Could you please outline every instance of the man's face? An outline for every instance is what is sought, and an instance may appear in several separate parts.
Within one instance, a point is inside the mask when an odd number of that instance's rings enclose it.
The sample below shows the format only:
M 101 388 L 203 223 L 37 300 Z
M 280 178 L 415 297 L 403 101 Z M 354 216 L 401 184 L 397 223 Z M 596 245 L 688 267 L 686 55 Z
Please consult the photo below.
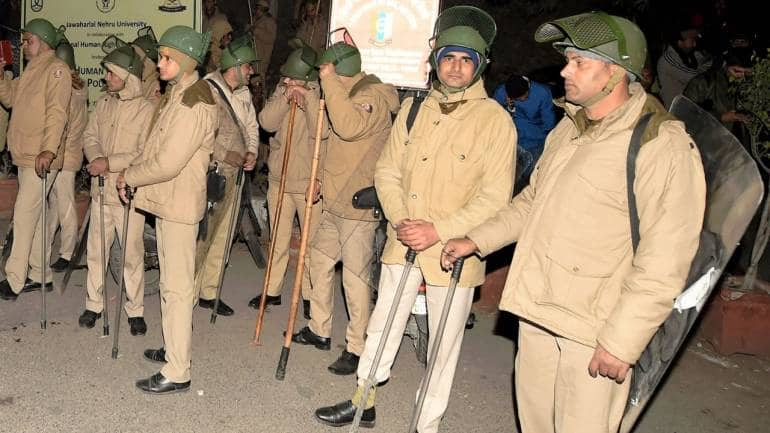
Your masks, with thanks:
M 438 70 L 437 72 L 440 82 L 449 87 L 458 88 L 464 88 L 470 85 L 474 75 L 475 67 L 471 57 L 466 53 L 452 51 L 444 54 L 438 61 Z
M 681 51 L 688 54 L 694 51 L 697 46 L 697 43 L 699 35 L 698 31 L 694 29 L 684 31 L 680 32 L 681 36 L 679 42 L 678 40 L 678 45 Z
M 28 59 L 33 59 L 41 52 L 41 48 L 44 43 L 38 36 L 29 32 L 24 32 L 22 36 L 22 44 L 24 57 Z
M 731 66 L 727 66 L 727 71 L 728 75 L 734 79 L 739 80 L 744 79 L 747 75 L 751 75 L 752 69 L 737 65 L 733 65 Z
M 167 81 L 172 80 L 178 76 L 180 72 L 180 65 L 173 59 L 169 56 L 167 51 L 162 48 L 159 54 L 159 59 L 158 66 L 160 79 Z
M 113 92 L 118 92 L 122 90 L 125 86 L 125 81 L 123 80 L 114 73 L 108 70 L 106 74 L 105 79 L 108 91 Z
M 210 17 L 214 15 L 216 8 L 217 5 L 216 0 L 205 0 L 204 5 L 204 11 L 207 17 Z
M 570 102 L 577 105 L 581 105 L 600 92 L 608 82 L 613 72 L 613 67 L 610 63 L 581 56 L 579 53 L 568 51 L 565 55 L 567 63 L 560 73 L 564 79 L 565 93 L 566 99 Z

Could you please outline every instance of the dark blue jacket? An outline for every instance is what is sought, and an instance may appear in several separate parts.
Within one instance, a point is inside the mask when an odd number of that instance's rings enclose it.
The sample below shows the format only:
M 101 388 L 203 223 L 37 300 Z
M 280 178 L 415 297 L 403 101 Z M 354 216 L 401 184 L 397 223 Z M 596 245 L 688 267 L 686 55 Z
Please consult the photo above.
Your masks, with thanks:
M 545 139 L 550 130 L 554 128 L 556 121 L 553 106 L 551 90 L 545 85 L 532 81 L 527 99 L 523 101 L 515 100 L 513 113 L 508 109 L 504 84 L 499 85 L 494 91 L 493 98 L 509 112 L 516 126 L 518 138 L 518 145 L 531 152 L 536 161 L 542 153 Z

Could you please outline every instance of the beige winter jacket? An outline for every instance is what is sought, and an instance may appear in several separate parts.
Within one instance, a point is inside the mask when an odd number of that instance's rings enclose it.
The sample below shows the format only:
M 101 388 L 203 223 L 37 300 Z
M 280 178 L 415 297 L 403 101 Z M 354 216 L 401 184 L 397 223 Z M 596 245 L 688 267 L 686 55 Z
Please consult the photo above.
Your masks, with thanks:
M 90 115 L 83 136 L 85 158 L 90 162 L 97 158 L 107 157 L 110 171 L 105 176 L 105 204 L 121 205 L 116 188 L 117 176 L 134 162 L 142 153 L 153 109 L 152 103 L 143 97 L 140 79 L 133 75 L 129 75 L 124 88 L 118 92 L 106 92 L 99 96 Z M 94 177 L 92 181 L 91 196 L 98 203 L 99 197 L 98 178 Z
M 296 108 L 292 136 L 292 140 L 286 176 L 285 193 L 304 193 L 308 187 L 314 148 L 320 97 L 320 88 L 317 82 L 309 82 L 305 109 Z M 280 181 L 282 167 L 289 127 L 290 105 L 283 93 L 283 88 L 279 85 L 268 100 L 259 114 L 260 125 L 267 131 L 277 133 L 269 140 L 270 148 L 268 162 L 269 174 L 268 179 L 271 184 L 278 185 Z M 321 179 L 329 132 L 328 121 L 325 116 L 322 127 L 318 174 Z
M 203 14 L 203 27 L 204 31 L 211 31 L 211 37 L 208 57 L 206 63 L 206 70 L 209 72 L 217 70 L 220 65 L 222 53 L 220 46 L 222 37 L 234 30 L 228 20 L 227 16 L 217 8 L 215 13 L 210 19 Z
M 433 88 L 422 104 L 410 132 L 406 131 L 406 120 L 413 101 L 410 97 L 405 101 L 390 135 L 389 140 L 378 161 L 375 173 L 375 184 L 385 215 L 390 222 L 383 260 L 384 264 L 404 263 L 406 247 L 397 240 L 393 225 L 404 219 L 422 219 L 433 223 L 441 241 L 417 256 L 417 263 L 429 285 L 447 286 L 451 275 L 440 268 L 440 256 L 443 245 L 449 239 L 463 236 L 480 222 L 492 216 L 510 201 L 517 139 L 516 131 L 509 115 L 494 100 L 489 99 L 481 79 L 464 92 L 445 95 Z M 469 257 L 465 262 L 460 281 L 461 286 L 472 287 L 481 284 L 484 279 L 485 264 L 476 257 Z
M 57 156 L 51 166 L 61 166 L 63 170 L 72 171 L 79 171 L 82 166 L 83 156 L 83 135 L 88 119 L 87 107 L 88 95 L 88 88 L 85 86 L 80 89 L 73 88 L 72 91 L 68 113 L 68 119 L 64 132 L 63 149 Z
M 184 224 L 196 224 L 202 219 L 206 203 L 206 174 L 210 160 L 217 126 L 217 108 L 209 85 L 195 72 L 168 88 L 158 107 L 158 111 L 153 118 L 140 162 L 125 170 L 125 180 L 129 186 L 138 188 L 135 198 L 136 206 L 163 219 Z
M 391 115 L 397 112 L 399 108 L 398 94 L 392 85 L 383 83 L 375 76 L 358 73 L 349 83 L 343 84 L 338 75 L 332 75 L 322 80 L 321 84 L 326 98 L 327 110 L 332 130 L 329 137 L 322 181 L 323 209 L 340 217 L 364 221 L 375 221 L 370 209 L 354 209 L 351 202 L 354 194 L 363 188 L 373 186 L 375 166 L 391 130 Z
M 218 110 L 218 123 L 219 127 L 213 151 L 213 159 L 218 162 L 225 162 L 235 167 L 240 167 L 243 163 L 246 152 L 257 154 L 259 136 L 257 119 L 251 96 L 248 87 L 244 86 L 232 91 L 219 71 L 215 71 L 206 75 L 204 79 L 214 81 L 223 92 L 227 101 L 222 100 L 221 96 L 213 84 L 209 83 L 211 87 L 211 92 L 217 102 Z M 239 123 L 234 121 L 227 106 L 228 101 Z
M 36 157 L 43 151 L 51 151 L 55 156 L 59 154 L 71 96 L 71 78 L 68 65 L 56 57 L 53 50 L 41 54 L 28 62 L 20 78 L 12 80 L 0 79 L 0 103 L 13 110 L 9 125 L 7 138 L 14 165 L 26 168 L 33 168 Z M 60 166 L 51 165 L 51 169 L 59 169 Z
M 661 109 L 660 104 L 646 103 L 648 97 L 639 84 L 633 83 L 630 100 L 596 124 L 588 122 L 584 111 L 570 104 L 566 104 L 567 115 L 547 137 L 544 152 L 530 180 L 530 185 L 515 198 L 509 207 L 468 234 L 484 255 L 514 241 L 518 242 L 499 307 L 545 327 L 555 333 L 590 346 L 600 344 L 613 355 L 628 363 L 634 363 L 662 322 L 671 311 L 674 299 L 682 289 L 698 244 L 704 214 L 706 187 L 700 154 L 680 121 L 662 121 L 655 137 L 643 144 L 637 159 L 634 188 L 640 221 L 641 240 L 634 257 L 632 250 L 626 183 L 626 157 L 632 131 L 643 111 Z

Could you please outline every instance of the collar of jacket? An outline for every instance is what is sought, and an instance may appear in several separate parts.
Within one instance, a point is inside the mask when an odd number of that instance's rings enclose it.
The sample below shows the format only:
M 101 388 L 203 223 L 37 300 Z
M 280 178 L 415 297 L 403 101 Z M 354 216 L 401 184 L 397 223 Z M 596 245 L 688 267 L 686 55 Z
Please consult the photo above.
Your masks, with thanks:
M 26 68 L 29 69 L 35 68 L 41 65 L 46 64 L 53 59 L 51 58 L 55 57 L 55 53 L 54 49 L 49 51 L 45 52 L 39 54 L 34 58 L 28 61 Z
M 469 110 L 457 110 L 470 101 L 488 99 L 483 80 L 479 79 L 476 83 L 473 84 L 465 90 L 460 92 L 450 93 L 444 91 L 443 87 L 439 81 L 434 81 L 430 92 L 424 104 L 428 107 L 451 117 L 462 119 L 468 115 Z
M 169 83 L 165 93 L 169 93 L 172 95 L 177 95 L 182 93 L 189 87 L 195 83 L 199 80 L 199 76 L 197 71 L 194 71 L 189 74 L 183 77 L 175 84 Z
M 630 98 L 622 105 L 610 113 L 598 122 L 594 122 L 596 135 L 606 132 L 614 132 L 623 130 L 633 128 L 638 118 L 647 99 L 647 95 L 640 83 L 634 82 L 629 85 Z M 588 118 L 583 107 L 567 102 L 564 97 L 554 101 L 554 104 L 564 109 L 566 115 L 574 124 L 580 135 L 582 135 L 588 130 L 591 123 Z
M 117 92 L 108 92 L 112 96 L 116 97 L 122 101 L 134 99 L 138 97 L 142 96 L 142 91 L 141 82 L 138 77 L 130 73 L 127 79 L 123 88 Z

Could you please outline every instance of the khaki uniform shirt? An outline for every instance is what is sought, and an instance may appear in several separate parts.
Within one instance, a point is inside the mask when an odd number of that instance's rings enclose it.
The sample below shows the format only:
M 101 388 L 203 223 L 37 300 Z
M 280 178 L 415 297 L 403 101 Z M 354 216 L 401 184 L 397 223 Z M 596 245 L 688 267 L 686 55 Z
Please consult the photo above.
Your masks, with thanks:
M 107 157 L 109 164 L 109 172 L 105 176 L 105 204 L 121 205 L 116 188 L 116 182 L 118 174 L 129 167 L 142 153 L 151 117 L 154 109 L 152 103 L 143 97 L 140 80 L 135 75 L 130 75 L 123 90 L 116 93 L 106 92 L 99 96 L 89 118 L 83 136 L 85 158 L 90 162 L 101 157 Z M 92 181 L 91 196 L 97 203 L 99 198 L 98 179 L 94 178 Z
M 125 180 L 130 187 L 138 187 L 135 198 L 136 207 L 154 214 L 163 219 L 184 224 L 196 224 L 202 219 L 206 204 L 206 175 L 213 147 L 217 126 L 217 107 L 209 85 L 204 81 L 200 81 L 196 71 L 168 88 L 160 102 L 156 113 L 153 118 L 140 162 L 125 170 Z
M 270 15 L 264 15 L 255 21 L 252 27 L 252 33 L 254 40 L 254 47 L 257 53 L 257 58 L 259 59 L 257 72 L 260 76 L 260 80 L 264 81 L 267 71 L 269 67 L 277 33 L 277 24 L 275 19 Z
M 209 52 L 209 56 L 206 63 L 206 72 L 216 71 L 220 65 L 222 50 L 220 47 L 222 37 L 234 30 L 228 20 L 226 15 L 220 12 L 218 8 L 215 13 L 210 19 L 203 14 L 203 26 L 204 32 L 208 31 L 212 31 Z
M 491 217 L 510 201 L 517 139 L 515 128 L 509 116 L 501 106 L 487 96 L 483 83 L 480 79 L 464 92 L 445 94 L 434 87 L 423 102 L 410 132 L 406 131 L 406 119 L 413 101 L 408 98 L 399 113 L 387 144 L 378 161 L 375 173 L 375 184 L 385 215 L 390 223 L 382 262 L 390 264 L 403 263 L 407 248 L 397 240 L 393 225 L 404 219 L 421 219 L 432 222 L 440 238 L 440 242 L 417 255 L 416 261 L 429 285 L 447 286 L 451 275 L 440 268 L 440 257 L 443 244 L 451 238 L 462 237 L 480 222 Z M 473 287 L 484 282 L 485 264 L 472 255 L 466 259 L 459 284 L 464 287 Z
M 257 119 L 250 93 L 246 85 L 232 91 L 219 71 L 215 71 L 206 75 L 204 79 L 215 81 L 225 95 L 228 101 L 223 101 L 217 89 L 210 83 L 212 93 L 217 102 L 218 110 L 218 121 L 219 127 L 214 147 L 213 160 L 220 162 L 226 162 L 232 166 L 237 167 L 242 166 L 246 152 L 257 154 L 258 150 L 259 136 Z M 234 121 L 227 106 L 228 102 L 233 109 L 238 123 Z
M 13 110 L 9 125 L 7 138 L 14 165 L 26 168 L 33 168 L 37 155 L 44 151 L 49 151 L 58 156 L 66 123 L 72 88 L 70 72 L 68 65 L 56 57 L 54 51 L 47 51 L 29 61 L 23 73 L 19 78 L 12 80 L 0 79 L 0 103 Z M 61 168 L 51 165 L 52 170 Z
M 308 186 L 315 143 L 320 95 L 320 85 L 316 82 L 308 82 L 309 89 L 307 94 L 305 110 L 297 108 L 292 133 L 292 139 L 286 176 L 285 193 L 305 193 Z M 290 105 L 283 93 L 283 87 L 279 85 L 269 99 L 259 114 L 259 122 L 267 132 L 275 132 L 275 136 L 270 139 L 270 151 L 268 159 L 268 166 L 269 170 L 268 181 L 276 185 L 280 182 L 282 167 L 289 130 Z M 320 179 L 323 170 L 323 163 L 329 132 L 328 120 L 324 117 L 322 128 L 318 171 Z
M 374 173 L 375 165 L 388 138 L 392 126 L 391 115 L 397 112 L 399 108 L 398 94 L 392 85 L 380 82 L 375 76 L 358 73 L 347 83 L 343 83 L 338 76 L 332 75 L 321 81 L 327 105 L 327 111 L 332 129 L 329 137 L 322 181 L 323 209 L 339 217 L 364 221 L 376 221 L 370 209 L 354 209 L 352 205 L 352 197 L 358 190 L 374 185 Z
M 581 108 L 567 103 L 567 115 L 547 137 L 544 150 L 528 185 L 509 206 L 468 234 L 484 255 L 517 240 L 517 246 L 499 307 L 540 325 L 559 335 L 590 346 L 600 345 L 626 363 L 634 363 L 672 309 L 674 299 L 682 289 L 698 245 L 705 207 L 706 186 L 700 154 L 680 121 L 663 121 L 656 137 L 643 144 L 637 158 L 634 188 L 640 221 L 640 241 L 635 256 L 632 251 L 626 184 L 626 159 L 632 131 L 650 98 L 637 82 L 630 85 L 631 99 L 600 121 L 590 124 Z

